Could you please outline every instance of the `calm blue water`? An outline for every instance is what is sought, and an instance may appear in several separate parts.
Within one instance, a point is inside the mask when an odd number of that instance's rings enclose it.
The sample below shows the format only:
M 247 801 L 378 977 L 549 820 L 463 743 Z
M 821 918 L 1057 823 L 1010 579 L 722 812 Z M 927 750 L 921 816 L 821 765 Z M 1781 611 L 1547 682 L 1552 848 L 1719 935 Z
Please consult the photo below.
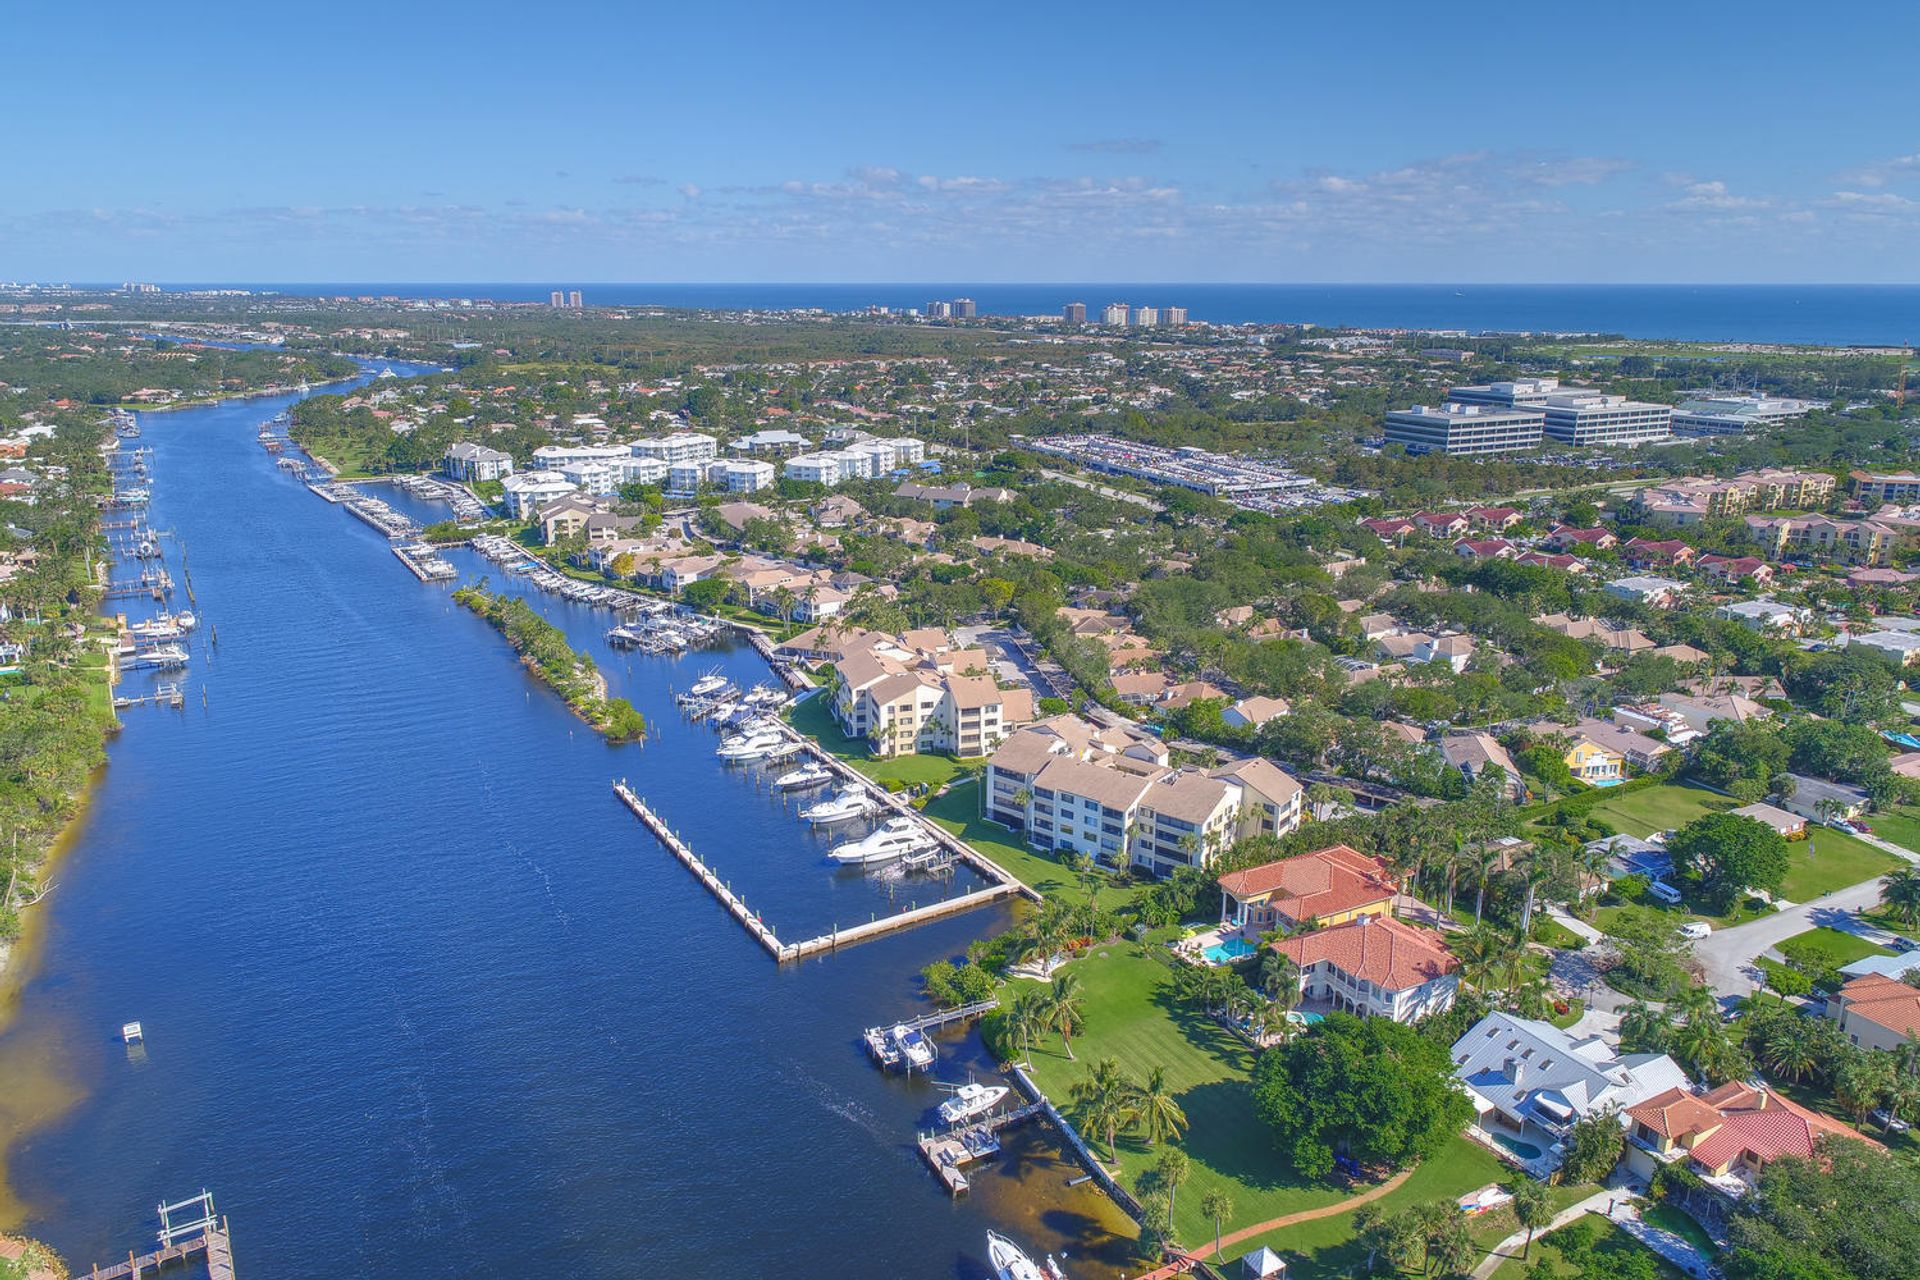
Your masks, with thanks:
M 1118 1221 L 1103 1199 L 1076 1189 L 1038 1132 L 958 1205 L 938 1189 L 909 1143 L 941 1093 L 877 1073 L 856 1045 L 859 1027 L 917 1008 L 914 971 L 1008 921 L 1005 910 L 978 912 L 795 967 L 777 968 L 611 796 L 609 780 L 624 774 L 784 932 L 799 937 L 886 905 L 876 882 L 821 865 L 822 847 L 749 772 L 717 764 L 710 731 L 680 723 L 668 696 L 711 666 L 754 680 L 765 670 L 750 650 L 626 664 L 599 645 L 606 618 L 573 606 L 547 605 L 660 729 L 647 745 L 610 748 L 521 672 L 498 635 L 401 568 L 382 537 L 281 474 L 253 437 L 283 397 L 145 417 L 142 443 L 155 449 L 153 524 L 180 535 L 202 619 L 184 712 L 131 709 L 73 850 L 54 872 L 41 963 L 0 1046 L 0 1081 L 38 1097 L 52 1073 L 80 1093 L 70 1110 L 11 1146 L 7 1172 L 29 1211 L 26 1226 L 84 1269 L 150 1239 L 155 1202 L 211 1188 L 231 1220 L 243 1273 L 271 1277 L 982 1276 L 983 1231 L 995 1223 L 1054 1251 Z M 957 1036 L 944 1041 L 947 1079 L 991 1070 L 977 1046 Z M 115 1036 L 129 1018 L 145 1023 L 147 1048 L 129 1053 Z
M 547 284 L 287 284 L 234 286 L 324 296 L 458 297 L 545 302 L 553 288 L 580 288 L 588 305 L 657 305 L 676 308 L 860 310 L 872 304 L 915 309 L 932 300 L 972 296 L 982 314 L 1057 314 L 1067 301 L 1085 302 L 1093 315 L 1106 303 L 1189 307 L 1191 319 L 1220 323 L 1284 323 L 1486 331 L 1571 331 L 1617 333 L 1646 338 L 1828 344 L 1896 344 L 1912 340 L 1920 327 L 1920 285 L 1458 285 L 1037 283 L 773 284 L 586 284 L 557 281 Z

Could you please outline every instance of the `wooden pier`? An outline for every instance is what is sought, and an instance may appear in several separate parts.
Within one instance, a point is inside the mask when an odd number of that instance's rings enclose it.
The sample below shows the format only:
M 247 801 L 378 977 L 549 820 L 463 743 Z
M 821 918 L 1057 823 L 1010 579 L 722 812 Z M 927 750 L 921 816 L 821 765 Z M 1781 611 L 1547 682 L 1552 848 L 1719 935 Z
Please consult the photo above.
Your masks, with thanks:
M 970 1181 L 964 1170 L 964 1166 L 996 1156 L 1001 1150 L 998 1134 L 1003 1130 L 1041 1116 L 1047 1111 L 1043 1103 L 1031 1103 L 1013 1110 L 996 1114 L 944 1132 L 923 1134 L 917 1138 L 916 1145 L 929 1166 L 956 1198 L 970 1189 Z
M 179 708 L 184 707 L 184 696 L 181 686 L 176 683 L 169 683 L 158 687 L 151 693 L 139 696 L 115 696 L 112 701 L 113 708 L 117 710 L 147 705 L 159 706 L 164 705 Z
M 998 997 L 991 997 L 985 1000 L 930 1013 L 889 1026 L 868 1027 L 861 1036 L 876 1061 L 883 1069 L 899 1065 L 902 1057 L 890 1044 L 888 1037 L 893 1025 L 923 1032 L 941 1028 L 956 1022 L 971 1020 L 999 1007 Z
M 88 1280 L 138 1280 L 198 1259 L 209 1280 L 237 1280 L 227 1220 L 216 1212 L 211 1194 L 203 1190 L 199 1195 L 175 1204 L 161 1204 L 157 1249 L 141 1256 L 129 1251 L 126 1260 L 102 1267 L 96 1263 L 88 1274 Z
M 794 958 L 773 932 L 726 883 L 720 880 L 664 822 L 621 781 L 614 784 L 614 790 L 622 801 L 682 863 L 688 867 L 742 925 L 778 961 Z

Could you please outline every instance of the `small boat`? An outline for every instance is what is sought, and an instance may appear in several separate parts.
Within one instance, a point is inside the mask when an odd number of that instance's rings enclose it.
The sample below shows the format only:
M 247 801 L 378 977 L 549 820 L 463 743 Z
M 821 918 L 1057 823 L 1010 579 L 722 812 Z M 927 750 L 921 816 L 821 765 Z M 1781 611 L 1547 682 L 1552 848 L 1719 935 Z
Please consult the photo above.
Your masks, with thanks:
M 890 1039 L 903 1058 L 909 1070 L 918 1069 L 930 1069 L 935 1060 L 936 1050 L 932 1041 L 916 1028 L 901 1024 L 895 1026 L 889 1034 Z
M 755 758 L 756 762 L 765 764 L 780 763 L 790 760 L 801 753 L 804 749 L 801 743 L 790 740 L 782 740 L 777 746 Z
M 832 781 L 834 773 L 822 763 L 814 761 L 798 769 L 785 773 L 774 779 L 772 786 L 778 790 L 803 790 Z
M 828 798 L 801 810 L 799 817 L 817 825 L 827 825 L 867 815 L 875 809 L 876 802 L 862 790 L 849 788 L 840 791 Z
M 1053 1280 L 1067 1280 L 1064 1270 L 1052 1254 L 1048 1254 L 1045 1264 L 1045 1268 L 1048 1276 Z
M 720 759 L 730 761 L 748 761 L 760 759 L 782 745 L 782 739 L 777 735 L 769 733 L 757 733 L 748 735 L 742 735 L 727 739 L 715 751 Z
M 990 1111 L 1011 1092 L 1007 1086 L 991 1086 L 970 1082 L 958 1087 L 950 1098 L 940 1104 L 937 1110 L 942 1121 L 951 1125 L 973 1119 Z
M 844 865 L 872 865 L 892 861 L 931 842 L 931 838 L 910 818 L 896 817 L 888 820 L 867 836 L 835 846 L 828 855 L 831 860 Z
M 1037 1264 L 1008 1238 L 989 1231 L 987 1235 L 988 1260 L 998 1280 L 1046 1280 L 1045 1275 Z
M 726 677 L 714 672 L 700 678 L 690 687 L 689 692 L 696 697 L 705 697 L 717 695 L 730 684 Z

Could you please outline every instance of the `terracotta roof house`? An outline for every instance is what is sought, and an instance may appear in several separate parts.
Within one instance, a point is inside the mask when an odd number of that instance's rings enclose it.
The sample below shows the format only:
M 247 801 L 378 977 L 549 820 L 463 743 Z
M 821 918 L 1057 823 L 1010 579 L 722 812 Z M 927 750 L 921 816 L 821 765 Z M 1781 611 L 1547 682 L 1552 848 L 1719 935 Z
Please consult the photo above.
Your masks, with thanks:
M 1864 1048 L 1898 1049 L 1912 1035 L 1920 1034 L 1920 989 L 1882 974 L 1869 974 L 1849 980 L 1828 1003 L 1826 1013 L 1837 1021 L 1849 1041 Z
M 1519 549 L 1512 543 L 1503 538 L 1486 539 L 1462 539 L 1454 543 L 1452 549 L 1455 554 L 1465 559 L 1509 559 L 1519 555 Z
M 1691 545 L 1679 539 L 1659 540 L 1635 537 L 1622 547 L 1624 561 L 1632 568 L 1641 569 L 1664 566 L 1684 567 L 1694 560 L 1696 552 Z
M 1223 924 L 1233 923 L 1251 936 L 1268 931 L 1279 924 L 1323 926 L 1348 922 L 1363 915 L 1389 915 L 1399 883 L 1386 862 L 1342 844 L 1221 876 Z
M 1695 663 L 1708 662 L 1711 658 L 1710 654 L 1693 646 L 1683 643 L 1673 644 L 1652 649 L 1653 656 L 1670 658 L 1680 663 Z
M 1472 525 L 1464 514 L 1457 512 L 1419 512 L 1411 519 L 1429 536 L 1455 538 L 1465 533 Z
M 1617 535 L 1602 527 L 1583 528 L 1561 525 L 1551 530 L 1544 540 L 1545 544 L 1556 550 L 1564 551 L 1579 546 L 1604 550 L 1618 545 L 1619 541 Z
M 1814 1157 L 1817 1143 L 1827 1136 L 1847 1137 L 1877 1147 L 1881 1145 L 1839 1122 L 1809 1110 L 1765 1086 L 1733 1081 L 1698 1095 L 1681 1086 L 1669 1088 L 1625 1109 L 1630 1144 L 1627 1156 L 1630 1171 L 1649 1177 L 1659 1166 L 1685 1160 L 1696 1173 L 1718 1189 L 1737 1196 L 1748 1191 L 1764 1165 L 1783 1156 Z
M 1476 527 L 1488 529 L 1502 534 L 1523 519 L 1521 512 L 1513 508 L 1501 506 L 1481 506 L 1468 509 L 1464 512 Z
M 1298 969 L 1304 1009 L 1339 1010 L 1365 1017 L 1382 1016 L 1401 1023 L 1450 1008 L 1458 991 L 1458 962 L 1438 932 L 1397 921 L 1389 915 L 1361 916 L 1351 921 L 1270 943 L 1271 948 L 1293 960 Z
M 1231 695 L 1206 680 L 1196 680 L 1173 686 L 1162 695 L 1159 705 L 1167 709 L 1178 709 L 1198 700 L 1213 699 L 1229 699 Z
M 1517 556 L 1515 563 L 1557 569 L 1565 572 L 1578 573 L 1591 572 L 1588 563 L 1571 554 L 1531 551 Z
M 1755 556 L 1731 557 L 1710 554 L 1700 557 L 1696 564 L 1697 569 L 1710 580 L 1729 585 L 1748 582 L 1765 587 L 1773 581 L 1775 573 L 1773 566 Z
M 1459 769 L 1469 782 L 1475 781 L 1490 768 L 1505 773 L 1509 795 L 1518 798 L 1523 790 L 1519 771 L 1503 746 L 1489 734 L 1479 731 L 1448 734 L 1440 744 L 1442 754 L 1448 763 Z
M 1395 542 L 1420 528 L 1411 521 L 1401 518 L 1374 518 L 1360 521 L 1361 526 L 1368 529 L 1384 541 Z
M 1125 672 L 1112 676 L 1110 682 L 1117 696 L 1125 701 L 1139 705 L 1147 705 L 1157 700 L 1170 686 L 1170 681 L 1163 673 L 1156 671 Z
M 1289 713 L 1290 705 L 1285 699 L 1261 696 L 1251 696 L 1236 701 L 1223 710 L 1222 718 L 1229 726 L 1253 729 L 1257 729 L 1272 720 Z

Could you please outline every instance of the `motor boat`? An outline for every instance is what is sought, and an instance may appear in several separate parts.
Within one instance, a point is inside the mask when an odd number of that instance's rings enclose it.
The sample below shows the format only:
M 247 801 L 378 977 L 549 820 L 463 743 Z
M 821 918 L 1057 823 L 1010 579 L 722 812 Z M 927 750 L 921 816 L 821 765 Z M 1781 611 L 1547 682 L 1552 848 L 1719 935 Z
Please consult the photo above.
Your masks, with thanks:
M 937 1110 L 942 1121 L 948 1124 L 958 1124 L 988 1113 L 1011 1092 L 1007 1086 L 991 1086 L 970 1082 L 955 1089 L 952 1096 L 940 1104 Z
M 911 818 L 895 817 L 888 820 L 867 836 L 840 844 L 831 850 L 828 858 L 844 865 L 872 865 L 892 861 L 933 841 Z
M 762 758 L 783 744 L 783 740 L 779 735 L 771 733 L 753 733 L 727 738 L 715 751 L 721 760 L 745 762 Z
M 826 825 L 864 816 L 874 811 L 877 803 L 861 789 L 847 788 L 800 811 L 801 818 L 817 825 Z
M 773 786 L 778 790 L 801 790 L 824 784 L 832 780 L 835 775 L 828 767 L 817 761 L 812 761 L 798 769 L 785 773 L 774 779 Z
M 723 690 L 729 687 L 730 683 L 727 678 L 716 672 L 712 672 L 695 681 L 688 691 L 696 697 L 708 697 L 717 695 Z
M 902 1057 L 909 1070 L 918 1069 L 925 1070 L 931 1068 L 935 1060 L 936 1050 L 932 1041 L 916 1028 L 903 1024 L 893 1027 L 888 1037 Z
M 1046 1275 L 1036 1263 L 1009 1239 L 989 1230 L 987 1235 L 988 1260 L 998 1280 L 1046 1280 Z
M 757 762 L 765 764 L 780 763 L 790 760 L 801 753 L 804 749 L 803 744 L 790 740 L 782 740 L 778 745 L 756 758 Z

